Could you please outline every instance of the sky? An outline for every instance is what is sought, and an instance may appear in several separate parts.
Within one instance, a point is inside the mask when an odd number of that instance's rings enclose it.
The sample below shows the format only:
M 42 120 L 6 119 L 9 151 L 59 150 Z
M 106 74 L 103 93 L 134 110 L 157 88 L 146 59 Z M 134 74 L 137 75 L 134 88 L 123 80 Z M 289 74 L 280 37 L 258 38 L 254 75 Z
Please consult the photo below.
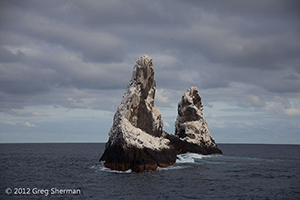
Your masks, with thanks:
M 185 91 L 192 86 L 198 87 L 204 106 L 203 113 L 207 121 L 210 132 L 217 143 L 255 143 L 278 144 L 300 144 L 300 2 L 289 0 L 270 0 L 254 1 L 250 0 L 200 1 L 155 1 L 116 0 L 86 1 L 74 0 L 26 1 L 2 0 L 0 4 L 0 143 L 43 142 L 107 142 L 114 115 L 130 80 L 135 60 L 143 54 L 147 54 L 152 58 L 155 71 L 156 87 L 155 106 L 159 108 L 163 117 L 165 130 L 173 135 L 175 129 L 174 125 L 177 114 L 177 105 Z

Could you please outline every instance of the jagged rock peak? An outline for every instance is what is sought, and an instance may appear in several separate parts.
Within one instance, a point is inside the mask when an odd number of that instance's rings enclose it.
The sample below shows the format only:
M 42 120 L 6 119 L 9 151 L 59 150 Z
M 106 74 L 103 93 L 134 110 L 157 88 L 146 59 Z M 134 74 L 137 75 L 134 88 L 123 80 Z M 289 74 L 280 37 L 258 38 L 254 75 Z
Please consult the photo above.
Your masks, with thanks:
M 132 77 L 130 83 L 124 96 L 125 104 L 127 105 L 125 109 L 128 111 L 126 117 L 135 127 L 139 128 L 149 134 L 155 136 L 161 136 L 162 132 L 163 124 L 162 117 L 160 112 L 154 105 L 155 92 L 156 88 L 156 83 L 154 77 L 154 67 L 152 63 L 152 59 L 148 55 L 144 54 L 139 58 L 137 59 L 133 69 Z
M 123 171 L 131 168 L 134 171 L 141 171 L 149 169 L 155 169 L 159 166 L 166 166 L 174 163 L 176 159 L 176 152 L 169 146 L 170 140 L 160 136 L 162 136 L 163 121 L 160 111 L 154 105 L 155 88 L 154 69 L 151 58 L 144 53 L 136 62 L 134 66 L 131 80 L 126 90 L 122 100 L 114 116 L 114 121 L 109 133 L 109 140 L 106 144 L 106 149 L 100 160 L 105 161 L 105 166 L 109 168 Z
M 144 66 L 153 67 L 152 60 L 147 54 L 143 54 L 140 58 L 136 59 L 136 65 L 140 66 Z
M 129 121 L 131 125 L 142 130 L 144 132 L 150 135 L 158 137 L 162 135 L 163 121 L 162 116 L 158 108 L 154 107 L 154 100 L 156 87 L 155 83 L 154 74 L 154 68 L 152 64 L 152 59 L 148 55 L 144 54 L 139 58 L 137 59 L 133 69 L 132 78 L 127 88 L 120 105 L 115 115 L 114 120 L 114 124 L 112 128 L 117 126 L 123 118 Z
M 206 120 L 203 115 L 202 111 L 203 109 L 203 105 L 201 101 L 201 97 L 197 87 L 191 87 L 183 95 L 181 100 L 178 104 L 178 114 L 175 125 L 175 135 L 184 140 L 191 143 L 197 144 L 204 147 L 217 147 L 214 140 L 209 132 Z
M 152 59 L 148 56 L 149 55 L 143 54 L 140 58 L 136 59 L 136 63 L 134 66 L 133 72 L 132 75 L 131 82 L 137 81 L 137 83 L 141 84 L 144 86 L 143 88 L 145 89 L 145 83 L 147 83 L 149 87 L 149 88 L 146 89 L 150 89 L 151 87 L 155 87 L 154 72 L 154 67 L 152 63 Z

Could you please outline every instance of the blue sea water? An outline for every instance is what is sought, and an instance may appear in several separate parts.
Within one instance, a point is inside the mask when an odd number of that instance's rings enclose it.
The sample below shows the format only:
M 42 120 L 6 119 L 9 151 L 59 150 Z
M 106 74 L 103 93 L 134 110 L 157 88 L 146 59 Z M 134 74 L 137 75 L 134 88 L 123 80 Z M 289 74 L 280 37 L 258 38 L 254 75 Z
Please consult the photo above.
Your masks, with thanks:
M 104 143 L 70 143 L 66 144 L 55 143 L 51 144 L 0 144 L 0 199 L 123 199 L 232 199 L 300 199 L 300 145 L 273 145 L 251 144 L 219 144 L 218 147 L 223 151 L 224 155 L 217 155 L 205 156 L 197 154 L 184 154 L 179 156 L 175 164 L 166 168 L 160 168 L 156 171 L 147 171 L 142 173 L 122 172 L 112 171 L 106 168 L 98 161 L 104 150 Z

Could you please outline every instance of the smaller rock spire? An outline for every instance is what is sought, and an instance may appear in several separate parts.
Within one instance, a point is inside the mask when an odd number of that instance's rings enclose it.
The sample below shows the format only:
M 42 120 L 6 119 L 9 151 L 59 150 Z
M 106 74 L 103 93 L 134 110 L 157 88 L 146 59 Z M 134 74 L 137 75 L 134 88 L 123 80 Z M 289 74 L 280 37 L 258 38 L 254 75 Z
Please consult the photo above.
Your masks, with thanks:
M 201 101 L 201 97 L 197 88 L 198 87 L 191 87 L 183 95 L 181 100 L 178 104 L 178 114 L 175 125 L 175 135 L 184 140 L 191 143 L 197 144 L 204 147 L 216 147 L 215 142 L 210 133 L 208 129 L 206 120 L 203 115 L 202 111 L 203 109 L 203 105 Z

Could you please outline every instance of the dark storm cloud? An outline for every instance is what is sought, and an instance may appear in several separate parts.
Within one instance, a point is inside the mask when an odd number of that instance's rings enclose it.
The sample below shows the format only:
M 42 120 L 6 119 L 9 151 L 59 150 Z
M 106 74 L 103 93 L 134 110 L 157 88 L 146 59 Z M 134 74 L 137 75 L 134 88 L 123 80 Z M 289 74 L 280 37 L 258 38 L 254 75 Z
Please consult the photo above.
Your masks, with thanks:
M 88 88 L 95 89 L 116 89 L 125 87 L 131 74 L 132 67 L 127 65 L 113 64 L 100 64 L 96 66 L 92 64 L 84 63 L 78 66 L 77 62 L 69 61 L 67 62 L 55 54 L 55 56 L 48 54 L 48 58 L 41 59 L 42 56 L 33 63 L 29 62 L 24 64 L 16 63 L 2 64 L 0 70 L 0 88 L 2 92 L 14 95 L 26 95 L 43 93 L 49 91 L 51 91 L 56 88 L 67 87 L 74 87 L 80 89 Z
M 300 15 L 298 11 L 300 5 L 299 1 L 295 0 L 288 0 L 284 1 L 278 0 L 265 0 L 258 2 L 254 2 L 250 0 L 239 1 L 237 0 L 230 0 L 222 1 L 217 4 L 213 1 L 206 0 L 202 1 L 193 0 L 186 2 L 194 5 L 192 6 L 200 7 L 214 13 L 220 13 L 220 15 L 234 16 L 235 15 L 246 16 L 252 18 L 259 18 L 263 17 L 272 18 L 282 18 L 283 16 L 287 16 L 296 20 Z
M 187 14 L 183 13 L 178 16 L 178 12 L 184 11 L 181 7 L 175 4 L 170 1 L 159 2 L 141 1 L 90 1 L 88 3 L 81 1 L 74 1 L 73 8 L 74 13 L 82 18 L 83 22 L 87 23 L 94 28 L 106 26 L 112 27 L 113 26 L 134 25 L 138 25 L 144 27 L 153 27 L 174 26 L 185 25 L 187 21 L 181 16 Z
M 226 91 L 220 99 L 229 99 L 233 100 L 242 96 L 241 101 L 247 97 L 250 103 L 244 105 L 249 105 L 256 98 L 245 93 L 259 97 L 266 92 L 271 95 L 286 93 L 297 95 L 300 91 L 300 68 L 299 5 L 298 1 L 223 1 L 218 3 L 210 1 L 50 1 L 0 1 L 0 95 L 2 103 L 9 108 L 24 107 L 32 95 L 40 95 L 35 104 L 53 104 L 68 107 L 87 107 L 88 102 L 94 102 L 92 96 L 84 100 L 62 102 L 55 99 L 52 103 L 44 97 L 50 94 L 62 96 L 55 91 L 70 88 L 76 88 L 67 93 L 70 97 L 77 90 L 105 90 L 124 89 L 130 78 L 135 59 L 145 52 L 153 58 L 156 71 L 157 87 L 166 91 L 170 89 L 181 92 L 194 85 L 202 90 L 213 89 Z M 233 84 L 249 84 L 259 90 L 243 91 L 239 94 L 235 94 Z M 262 106 L 258 100 L 253 105 Z
M 67 22 L 61 22 L 58 18 L 57 20 L 50 18 L 46 15 L 43 15 L 44 5 L 40 4 L 39 12 L 32 11 L 32 8 L 25 7 L 25 10 L 21 5 L 13 6 L 8 6 L 6 9 L 2 8 L 3 13 L 1 14 L 2 18 L 2 30 L 15 33 L 29 37 L 37 41 L 35 42 L 45 42 L 52 45 L 62 46 L 67 50 L 81 53 L 82 57 L 85 62 L 104 62 L 119 61 L 123 60 L 123 54 L 122 41 L 111 34 L 104 33 L 100 31 L 96 32 L 86 31 L 84 27 L 73 27 Z M 46 7 L 46 14 L 49 10 Z M 55 10 L 54 6 L 51 7 Z

